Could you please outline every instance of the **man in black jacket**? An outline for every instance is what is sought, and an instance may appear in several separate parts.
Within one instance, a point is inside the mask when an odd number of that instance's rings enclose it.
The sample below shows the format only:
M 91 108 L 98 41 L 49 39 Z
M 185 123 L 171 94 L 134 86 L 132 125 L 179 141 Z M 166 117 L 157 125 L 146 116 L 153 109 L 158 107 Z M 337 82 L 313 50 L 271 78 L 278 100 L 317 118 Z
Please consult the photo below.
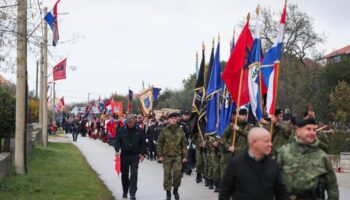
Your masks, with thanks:
M 123 198 L 127 198 L 128 189 L 129 191 L 131 200 L 136 200 L 135 196 L 137 189 L 137 183 L 138 167 L 139 161 L 143 161 L 145 153 L 145 139 L 142 130 L 135 126 L 135 120 L 134 116 L 129 116 L 126 121 L 127 125 L 123 128 L 121 128 L 116 137 L 115 142 L 115 148 L 116 154 L 119 154 L 119 150 L 121 150 L 120 157 L 122 179 L 123 193 Z M 129 175 L 129 168 L 130 170 L 130 178 Z
M 286 187 L 282 179 L 280 169 L 275 161 L 271 159 L 269 155 L 272 148 L 271 137 L 268 131 L 263 128 L 253 128 L 249 131 L 248 138 L 248 142 L 249 148 L 231 159 L 226 168 L 225 173 L 222 179 L 219 200 L 229 200 L 231 195 L 234 199 L 245 200 L 287 200 L 288 198 Z

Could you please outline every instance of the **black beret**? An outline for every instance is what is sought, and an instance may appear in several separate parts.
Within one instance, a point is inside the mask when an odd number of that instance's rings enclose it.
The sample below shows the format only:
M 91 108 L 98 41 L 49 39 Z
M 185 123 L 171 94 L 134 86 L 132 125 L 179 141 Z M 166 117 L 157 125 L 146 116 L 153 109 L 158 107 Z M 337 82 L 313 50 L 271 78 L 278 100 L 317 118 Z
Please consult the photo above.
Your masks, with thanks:
M 292 116 L 289 114 L 285 114 L 287 115 L 283 115 L 283 120 L 291 120 Z
M 247 109 L 243 109 L 245 108 L 239 110 L 239 115 L 247 115 L 248 114 Z
M 190 113 L 186 110 L 182 112 L 182 115 L 190 115 Z
M 275 116 L 282 114 L 282 110 L 280 109 L 275 109 L 275 114 L 274 112 Z
M 179 114 L 176 112 L 174 112 L 170 114 L 169 113 L 168 118 L 179 117 Z
M 317 124 L 315 119 L 314 118 L 310 118 L 308 119 L 304 119 L 300 121 L 296 124 L 298 128 L 299 127 L 300 128 L 309 124 L 313 124 L 316 125 Z

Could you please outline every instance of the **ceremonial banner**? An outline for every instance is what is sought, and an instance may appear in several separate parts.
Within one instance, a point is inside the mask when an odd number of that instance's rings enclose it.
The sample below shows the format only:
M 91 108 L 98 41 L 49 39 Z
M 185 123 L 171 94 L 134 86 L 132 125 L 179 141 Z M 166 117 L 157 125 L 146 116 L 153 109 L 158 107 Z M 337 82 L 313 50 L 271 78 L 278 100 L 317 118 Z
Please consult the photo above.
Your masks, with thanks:
M 141 106 L 142 110 L 144 114 L 149 114 L 151 110 L 152 112 L 153 106 L 153 90 L 154 89 L 150 88 L 145 90 L 140 94 L 138 96 Z
M 207 102 L 206 113 L 207 122 L 206 126 L 206 130 L 205 134 L 210 135 L 216 133 L 219 117 L 219 95 L 221 91 L 222 84 L 221 75 L 220 53 L 220 43 L 218 43 L 213 64 L 211 69 L 212 69 L 210 76 L 206 98 Z
M 265 56 L 262 62 L 261 69 L 263 80 L 267 88 L 267 97 L 266 102 L 267 112 L 270 116 L 274 114 L 275 110 L 277 90 L 279 71 L 280 61 L 282 54 L 283 37 L 284 31 L 285 22 L 286 14 L 286 4 L 284 7 L 280 22 L 279 32 L 272 47 L 270 49 Z
M 50 10 L 44 18 L 44 19 L 50 27 L 53 33 L 53 46 L 56 46 L 59 39 L 58 24 L 58 17 L 57 6 L 60 1 L 61 0 L 58 0 L 55 4 L 52 10 Z
M 238 107 L 245 104 L 249 102 L 248 77 L 248 71 L 243 69 L 247 68 L 248 61 L 248 57 L 252 47 L 253 43 L 253 38 L 249 29 L 249 20 L 248 20 L 238 39 L 225 68 L 222 75 L 222 78 L 226 85 L 234 101 Z M 240 101 L 238 106 L 238 100 L 240 83 L 241 81 L 241 88 Z M 241 79 L 241 70 L 244 70 L 242 80 Z
M 55 66 L 54 65 L 53 72 L 53 77 L 54 81 L 64 79 L 66 79 L 66 62 L 67 58 L 66 58 L 60 62 Z
M 111 105 L 113 113 L 115 113 L 119 116 L 123 115 L 123 108 L 122 101 L 117 101 L 112 103 L 111 104 Z

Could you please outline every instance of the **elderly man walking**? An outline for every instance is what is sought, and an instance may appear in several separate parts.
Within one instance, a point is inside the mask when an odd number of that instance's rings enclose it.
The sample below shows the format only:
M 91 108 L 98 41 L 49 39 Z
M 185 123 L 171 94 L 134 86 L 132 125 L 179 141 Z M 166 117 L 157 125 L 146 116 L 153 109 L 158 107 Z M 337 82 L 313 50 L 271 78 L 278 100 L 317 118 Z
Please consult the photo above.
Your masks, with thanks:
M 263 128 L 252 128 L 248 134 L 248 149 L 233 157 L 227 165 L 221 184 L 221 188 L 219 196 L 219 200 L 229 200 L 232 195 L 234 199 L 245 200 L 286 200 L 288 196 L 286 188 L 282 180 L 282 176 L 279 168 L 277 164 L 269 155 L 272 149 L 271 136 L 267 130 Z
M 136 126 L 135 117 L 133 116 L 128 116 L 126 123 L 127 125 L 123 128 L 121 128 L 116 137 L 115 142 L 115 149 L 117 155 L 121 149 L 120 158 L 122 179 L 123 193 L 123 198 L 127 198 L 128 190 L 130 193 L 130 200 L 136 200 L 135 196 L 137 189 L 137 185 L 138 169 L 139 161 L 143 161 L 145 153 L 145 139 L 142 130 Z M 130 172 L 130 178 L 129 175 L 129 170 Z

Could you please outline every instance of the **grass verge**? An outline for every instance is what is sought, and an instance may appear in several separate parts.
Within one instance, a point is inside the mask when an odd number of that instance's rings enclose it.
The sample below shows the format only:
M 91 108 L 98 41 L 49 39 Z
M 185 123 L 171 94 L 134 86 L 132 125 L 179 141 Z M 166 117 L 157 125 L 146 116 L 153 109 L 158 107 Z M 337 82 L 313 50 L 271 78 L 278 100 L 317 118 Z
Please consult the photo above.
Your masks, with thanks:
M 49 143 L 47 148 L 39 145 L 35 147 L 33 151 L 28 157 L 28 174 L 24 175 L 15 175 L 14 172 L 0 182 L 0 199 L 10 200 L 14 199 L 18 200 L 22 199 L 29 200 L 33 199 L 38 200 L 45 199 L 60 200 L 64 199 L 75 200 L 84 200 L 88 199 L 95 200 L 112 200 L 113 198 L 111 193 L 102 182 L 88 164 L 78 149 L 71 144 L 59 143 Z

